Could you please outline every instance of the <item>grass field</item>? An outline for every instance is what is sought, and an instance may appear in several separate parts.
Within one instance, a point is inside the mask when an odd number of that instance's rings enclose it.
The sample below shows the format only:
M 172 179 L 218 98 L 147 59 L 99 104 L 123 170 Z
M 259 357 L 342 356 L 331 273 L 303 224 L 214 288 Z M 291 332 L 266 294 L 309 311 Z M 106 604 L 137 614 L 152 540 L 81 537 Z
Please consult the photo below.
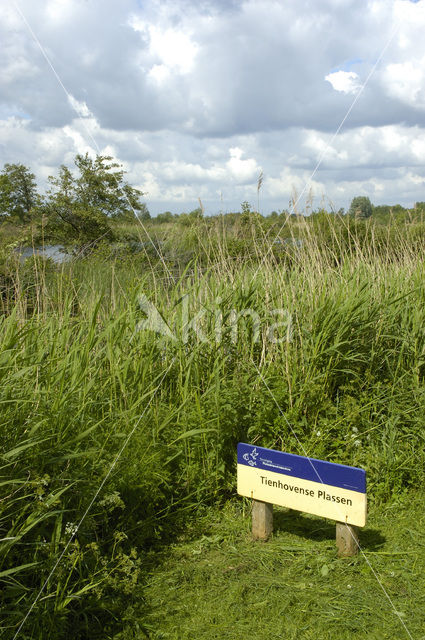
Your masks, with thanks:
M 58 267 L 40 258 L 20 264 L 14 255 L 4 255 L 1 278 L 0 357 L 0 434 L 1 438 L 0 535 L 1 628 L 4 638 L 139 638 L 145 630 L 152 638 L 279 637 L 408 637 L 403 620 L 415 639 L 423 636 L 423 485 L 425 478 L 425 297 L 422 228 L 414 222 L 393 230 L 335 220 L 331 216 L 317 228 L 298 225 L 303 244 L 283 243 L 271 247 L 257 220 L 228 234 L 205 220 L 157 241 L 156 250 L 99 249 L 95 254 Z M 310 517 L 280 514 L 272 541 L 254 545 L 249 539 L 249 504 L 235 497 L 236 443 L 242 441 L 366 468 L 370 519 L 362 539 L 365 552 L 400 613 L 397 619 L 364 558 L 336 561 L 332 525 Z M 145 328 L 147 303 L 153 305 L 172 337 Z

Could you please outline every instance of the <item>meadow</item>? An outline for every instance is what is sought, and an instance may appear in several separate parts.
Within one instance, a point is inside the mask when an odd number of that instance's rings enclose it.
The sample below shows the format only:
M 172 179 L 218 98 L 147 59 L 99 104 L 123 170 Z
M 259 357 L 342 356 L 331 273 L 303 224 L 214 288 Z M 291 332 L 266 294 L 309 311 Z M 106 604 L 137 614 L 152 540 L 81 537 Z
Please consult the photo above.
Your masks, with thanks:
M 425 637 L 423 561 L 423 484 L 425 480 L 425 260 L 425 225 L 420 218 L 400 216 L 385 224 L 322 213 L 311 217 L 264 223 L 259 215 L 186 220 L 184 224 L 117 225 L 121 240 L 59 266 L 37 256 L 22 263 L 11 248 L 11 229 L 3 229 L 0 283 L 0 432 L 1 436 L 0 533 L 1 630 L 3 638 L 246 638 L 367 638 Z M 235 463 L 238 440 L 367 469 L 370 521 L 360 537 L 366 555 L 347 561 L 336 559 L 331 522 L 280 511 L 273 540 L 263 545 L 249 540 L 249 502 L 236 496 Z M 146 304 L 154 305 L 170 336 L 146 326 Z M 364 557 L 374 565 L 397 607 L 391 606 Z

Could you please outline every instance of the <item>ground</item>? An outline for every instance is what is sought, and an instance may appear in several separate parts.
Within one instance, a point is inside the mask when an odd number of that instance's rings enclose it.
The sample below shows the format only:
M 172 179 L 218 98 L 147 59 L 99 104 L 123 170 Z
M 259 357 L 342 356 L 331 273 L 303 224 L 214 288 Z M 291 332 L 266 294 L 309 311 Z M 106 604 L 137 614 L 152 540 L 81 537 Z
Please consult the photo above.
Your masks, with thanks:
M 384 506 L 371 506 L 367 525 L 361 532 L 362 553 L 355 558 L 337 559 L 335 543 L 335 523 L 289 510 L 275 508 L 273 537 L 267 542 L 253 542 L 250 536 L 250 501 L 236 498 L 228 503 L 225 509 L 200 518 L 195 530 L 188 531 L 166 551 L 151 554 L 152 569 L 146 594 L 149 611 L 145 624 L 149 638 L 173 640 L 270 640 L 363 639 L 425 638 L 425 517 L 423 496 L 411 494 Z

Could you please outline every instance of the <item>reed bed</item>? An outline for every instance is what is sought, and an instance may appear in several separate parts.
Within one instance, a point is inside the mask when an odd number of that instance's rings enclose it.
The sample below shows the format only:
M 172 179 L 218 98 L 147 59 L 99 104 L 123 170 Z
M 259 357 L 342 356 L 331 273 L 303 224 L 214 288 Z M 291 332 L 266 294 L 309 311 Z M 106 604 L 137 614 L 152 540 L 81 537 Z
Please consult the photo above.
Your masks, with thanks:
M 129 638 L 144 616 L 145 557 L 149 550 L 172 539 L 206 506 L 222 504 L 235 493 L 235 453 L 238 440 L 364 467 L 368 474 L 370 500 L 386 503 L 404 491 L 419 489 L 425 478 L 424 408 L 425 400 L 425 296 L 422 228 L 413 226 L 400 231 L 327 219 L 310 224 L 300 222 L 282 237 L 275 228 L 264 229 L 252 219 L 243 229 L 225 233 L 220 222 L 198 221 L 178 239 L 171 230 L 159 246 L 162 260 L 151 254 L 111 256 L 105 252 L 58 267 L 38 258 L 22 264 L 10 259 L 3 286 L 0 340 L 0 431 L 2 444 L 0 490 L 0 580 L 2 584 L 2 633 L 7 637 L 56 638 Z M 154 306 L 172 336 L 144 328 L 147 301 Z M 39 594 L 24 626 L 20 625 Z M 290 237 L 303 243 L 283 242 Z

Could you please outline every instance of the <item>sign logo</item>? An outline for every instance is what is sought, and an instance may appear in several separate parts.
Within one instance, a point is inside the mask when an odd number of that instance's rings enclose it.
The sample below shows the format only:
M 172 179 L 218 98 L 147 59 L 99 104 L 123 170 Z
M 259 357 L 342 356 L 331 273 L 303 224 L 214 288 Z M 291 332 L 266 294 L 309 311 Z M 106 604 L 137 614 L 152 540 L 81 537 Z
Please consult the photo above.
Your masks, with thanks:
M 256 448 L 255 448 L 249 453 L 245 453 L 243 454 L 243 458 L 252 468 L 252 466 L 256 466 L 256 459 L 259 455 Z

